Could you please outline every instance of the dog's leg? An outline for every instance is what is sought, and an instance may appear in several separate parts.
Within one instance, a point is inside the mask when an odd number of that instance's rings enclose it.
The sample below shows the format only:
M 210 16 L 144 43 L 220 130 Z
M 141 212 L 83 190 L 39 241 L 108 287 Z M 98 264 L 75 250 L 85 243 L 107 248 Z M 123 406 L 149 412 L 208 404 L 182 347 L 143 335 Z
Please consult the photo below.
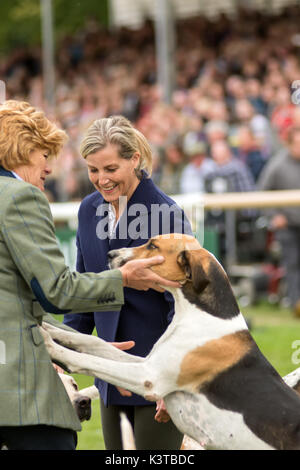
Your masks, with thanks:
M 70 349 L 83 353 L 90 354 L 94 356 L 99 356 L 102 358 L 114 360 L 120 362 L 143 362 L 144 358 L 128 354 L 122 351 L 103 340 L 95 336 L 63 330 L 47 323 L 43 322 L 42 325 L 42 329 L 45 329 L 56 342 Z
M 46 347 L 53 361 L 59 363 L 70 373 L 76 373 L 100 378 L 116 386 L 119 386 L 145 397 L 149 400 L 155 401 L 162 398 L 150 393 L 153 385 L 153 374 L 147 366 L 146 362 L 118 362 L 114 360 L 100 358 L 92 355 L 71 350 L 64 347 L 54 342 L 49 333 L 41 327 L 41 332 L 43 336 Z M 117 349 L 107 343 L 103 342 L 106 346 L 120 353 Z
M 99 399 L 99 392 L 95 385 L 93 385 L 86 388 L 80 390 L 79 392 L 80 394 L 88 397 L 92 400 L 97 399 Z

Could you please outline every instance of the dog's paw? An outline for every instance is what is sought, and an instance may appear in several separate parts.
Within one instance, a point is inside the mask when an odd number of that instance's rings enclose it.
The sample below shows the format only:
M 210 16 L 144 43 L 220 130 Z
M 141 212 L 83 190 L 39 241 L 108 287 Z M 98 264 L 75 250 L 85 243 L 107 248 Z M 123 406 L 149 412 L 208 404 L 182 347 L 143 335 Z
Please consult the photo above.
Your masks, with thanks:
M 53 341 L 49 332 L 44 328 L 44 323 L 43 326 L 39 326 L 39 330 L 43 337 L 44 342 L 47 348 L 53 343 Z

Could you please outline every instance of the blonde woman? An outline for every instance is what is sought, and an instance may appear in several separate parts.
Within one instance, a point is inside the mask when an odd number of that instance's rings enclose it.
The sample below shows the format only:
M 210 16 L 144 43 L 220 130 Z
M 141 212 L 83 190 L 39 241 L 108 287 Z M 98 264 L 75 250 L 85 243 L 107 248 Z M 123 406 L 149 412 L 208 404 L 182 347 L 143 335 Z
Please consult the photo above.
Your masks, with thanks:
M 182 212 L 171 199 L 155 186 L 150 177 L 152 164 L 151 150 L 145 137 L 125 118 L 119 116 L 97 120 L 88 128 L 81 145 L 81 154 L 86 161 L 89 179 L 97 190 L 84 199 L 79 209 L 79 223 L 77 237 L 77 269 L 81 272 L 91 271 L 100 272 L 108 268 L 108 250 L 124 247 L 131 247 L 143 244 L 151 237 L 160 233 L 181 232 L 191 233 L 191 229 Z M 112 309 L 109 314 L 96 311 L 87 315 L 65 315 L 64 323 L 81 332 L 91 334 L 95 326 L 99 336 L 108 341 L 122 341 L 129 338 L 135 341 L 135 346 L 129 351 L 136 355 L 146 356 L 167 327 L 173 316 L 173 301 L 170 294 L 155 291 L 139 292 L 129 288 L 124 290 L 125 302 L 120 312 Z M 102 426 L 106 449 L 122 449 L 119 422 L 119 412 L 125 411 L 134 428 L 137 449 L 179 449 L 183 438 L 169 418 L 160 401 L 157 405 L 138 396 L 132 395 L 100 380 L 95 381 L 100 393 Z
M 11 450 L 51 450 L 76 449 L 76 431 L 80 430 L 80 424 L 60 379 L 52 364 L 38 327 L 48 312 L 55 314 L 86 312 L 93 310 L 119 310 L 124 300 L 123 287 L 127 285 L 139 289 L 145 289 L 169 282 L 155 276 L 147 267 L 149 263 L 143 260 L 141 264 L 128 263 L 120 269 L 99 274 L 70 272 L 56 241 L 54 226 L 48 202 L 43 192 L 46 179 L 51 172 L 50 160 L 60 152 L 67 135 L 47 119 L 44 113 L 26 103 L 11 100 L 0 106 L 0 294 L 1 301 L 0 320 L 0 449 L 3 443 Z

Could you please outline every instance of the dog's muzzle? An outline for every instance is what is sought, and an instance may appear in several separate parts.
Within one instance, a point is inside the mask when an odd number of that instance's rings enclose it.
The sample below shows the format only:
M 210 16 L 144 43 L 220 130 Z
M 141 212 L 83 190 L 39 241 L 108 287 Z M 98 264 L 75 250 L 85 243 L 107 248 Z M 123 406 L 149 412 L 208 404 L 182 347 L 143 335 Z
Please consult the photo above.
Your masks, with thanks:
M 85 396 L 81 396 L 81 397 L 76 398 L 74 402 L 76 412 L 78 416 L 80 421 L 90 420 L 91 416 L 91 400 L 89 397 Z
M 123 249 L 118 249 L 109 251 L 107 257 L 108 255 L 108 265 L 110 269 L 116 269 L 122 266 L 128 261 L 130 260 L 132 254 L 130 249 L 126 248 L 121 248 Z

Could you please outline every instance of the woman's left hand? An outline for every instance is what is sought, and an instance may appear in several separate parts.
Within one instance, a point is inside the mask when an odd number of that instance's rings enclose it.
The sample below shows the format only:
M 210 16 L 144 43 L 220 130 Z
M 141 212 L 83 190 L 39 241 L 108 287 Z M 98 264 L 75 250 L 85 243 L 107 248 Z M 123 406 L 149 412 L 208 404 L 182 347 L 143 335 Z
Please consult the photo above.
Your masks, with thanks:
M 117 342 L 111 342 L 110 344 L 115 347 L 121 350 L 125 350 L 123 351 L 130 349 L 135 346 L 135 342 L 130 340 L 131 341 Z
M 162 399 L 161 399 L 156 402 L 156 413 L 154 418 L 157 422 L 161 423 L 165 423 L 169 421 L 170 419 L 170 417 L 165 406 L 164 400 Z

